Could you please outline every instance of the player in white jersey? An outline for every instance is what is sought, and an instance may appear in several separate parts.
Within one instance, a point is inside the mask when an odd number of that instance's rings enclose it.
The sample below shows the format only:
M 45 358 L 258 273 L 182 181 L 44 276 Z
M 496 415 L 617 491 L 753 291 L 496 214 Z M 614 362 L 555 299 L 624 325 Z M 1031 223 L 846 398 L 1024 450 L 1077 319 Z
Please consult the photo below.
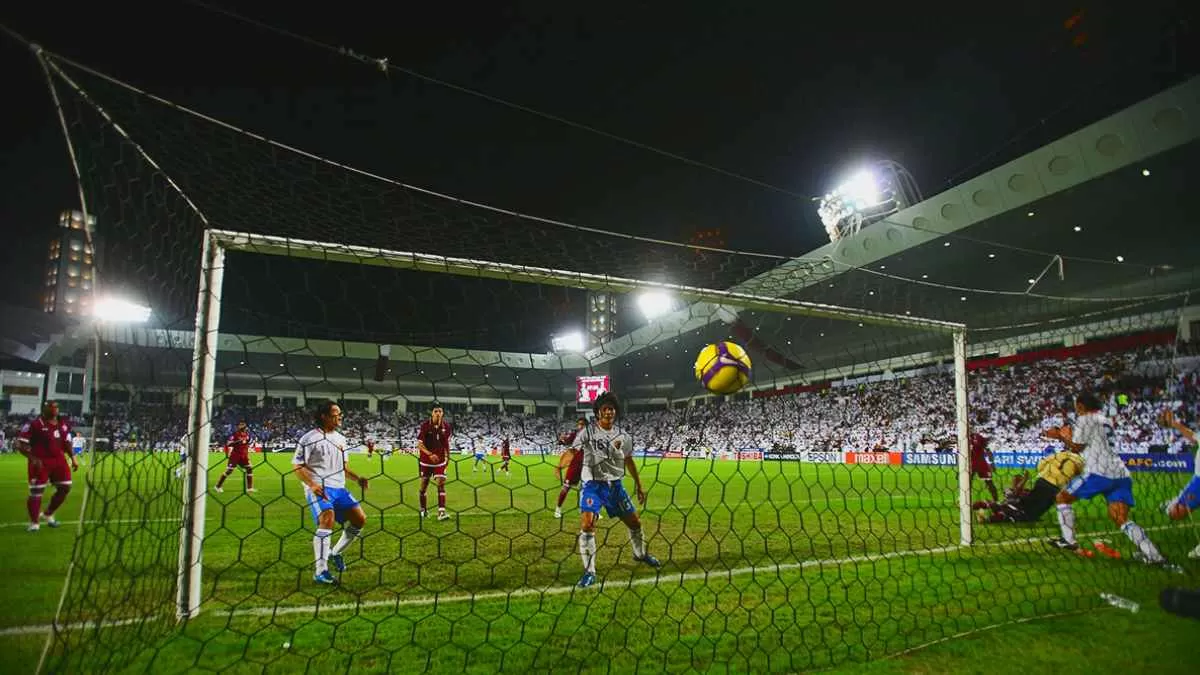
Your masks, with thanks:
M 346 438 L 336 430 L 342 422 L 342 411 L 335 402 L 328 400 L 319 403 L 314 415 L 316 427 L 301 437 L 292 461 L 295 471 L 304 485 L 306 500 L 316 526 L 313 542 L 315 561 L 315 582 L 323 584 L 336 584 L 336 580 L 329 571 L 330 564 L 340 573 L 346 568 L 342 553 L 360 533 L 365 524 L 365 515 L 359 503 L 346 488 L 346 478 L 356 481 L 365 491 L 368 480 L 357 475 L 346 466 Z M 335 524 L 348 521 L 338 542 L 330 549 L 329 542 Z
M 1177 497 L 1165 504 L 1164 509 L 1169 517 L 1173 520 L 1181 520 L 1188 517 L 1193 511 L 1200 510 L 1200 452 L 1196 458 L 1193 476 Z M 1177 419 L 1172 411 L 1166 410 L 1160 415 L 1159 424 L 1176 431 L 1194 445 L 1198 442 L 1196 432 L 1185 425 Z M 1200 544 L 1187 555 L 1193 559 L 1200 559 Z
M 1055 547 L 1079 552 L 1075 529 L 1075 515 L 1072 504 L 1078 500 L 1103 495 L 1107 501 L 1109 517 L 1133 543 L 1138 550 L 1133 557 L 1143 562 L 1163 565 L 1167 562 L 1140 526 L 1129 518 L 1129 512 L 1134 503 L 1130 473 L 1113 445 L 1114 430 L 1111 422 L 1100 413 L 1102 406 L 1098 398 L 1091 393 L 1082 393 L 1075 398 L 1076 418 L 1074 428 L 1066 427 L 1046 432 L 1047 437 L 1062 440 L 1068 449 L 1082 454 L 1084 462 L 1083 473 L 1070 481 L 1056 499 L 1059 524 L 1062 536 L 1049 542 Z
M 584 588 L 595 584 L 595 560 L 597 548 L 595 537 L 595 524 L 602 505 L 610 516 L 621 519 L 628 528 L 634 560 L 658 569 L 663 565 L 647 552 L 640 521 L 636 510 L 622 482 L 626 471 L 632 476 L 639 504 L 645 504 L 646 496 L 633 455 L 633 443 L 629 435 L 614 424 L 620 403 L 612 392 L 604 392 L 594 401 L 595 422 L 583 428 L 576 436 L 573 449 L 583 453 L 582 479 L 584 484 L 580 495 L 581 529 L 579 543 L 584 572 L 578 583 L 579 587 Z
M 185 473 L 188 457 L 188 436 L 185 435 L 176 441 L 171 445 L 171 450 L 177 454 L 178 460 L 178 464 L 174 472 L 175 477 L 182 479 Z

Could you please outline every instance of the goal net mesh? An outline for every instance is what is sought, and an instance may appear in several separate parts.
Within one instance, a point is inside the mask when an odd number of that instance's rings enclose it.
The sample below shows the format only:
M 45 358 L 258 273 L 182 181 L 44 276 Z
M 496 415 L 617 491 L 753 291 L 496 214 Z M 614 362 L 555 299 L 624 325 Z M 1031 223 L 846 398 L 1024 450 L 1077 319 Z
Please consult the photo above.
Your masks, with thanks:
M 993 453 L 971 482 L 971 501 L 993 502 L 985 477 L 1003 494 L 1022 473 L 1036 487 L 1039 460 L 1063 447 L 1041 433 L 1069 422 L 1075 393 L 1097 392 L 1135 471 L 1136 519 L 1166 556 L 1178 561 L 1197 543 L 1194 529 L 1170 522 L 1158 506 L 1186 484 L 1189 450 L 1154 420 L 1168 406 L 1187 413 L 1194 377 L 1189 347 L 1176 339 L 1191 277 L 1071 260 L 1063 277 L 1047 255 L 899 228 L 914 244 L 898 260 L 870 261 L 839 252 L 801 260 L 673 245 L 496 210 L 347 168 L 182 109 L 53 56 L 43 55 L 75 157 L 86 207 L 97 220 L 98 290 L 140 299 L 154 312 L 147 326 L 97 326 L 77 338 L 75 354 L 98 361 L 93 454 L 82 480 L 88 493 L 62 604 L 55 616 L 25 616 L 25 623 L 54 621 L 44 671 L 320 671 L 669 670 L 793 671 L 873 659 L 999 623 L 1098 607 L 1102 591 L 1145 600 L 1171 577 L 1129 561 L 1136 549 L 1095 498 L 1075 507 L 1080 542 L 1104 541 L 1124 559 L 1087 558 L 1045 546 L 1059 531 L 1052 504 L 1021 502 L 1023 523 L 1001 504 L 971 509 L 972 546 L 963 545 L 952 323 L 969 326 L 969 420 Z M 658 570 L 636 559 L 625 522 L 606 513 L 596 526 L 598 583 L 580 589 L 580 491 L 564 491 L 558 471 L 564 436 L 591 408 L 576 398 L 582 376 L 608 376 L 648 499 L 639 504 L 631 475 L 624 479 Z M 190 504 L 185 460 L 203 243 L 208 230 L 230 232 L 224 263 L 208 460 L 204 471 L 201 611 L 177 623 L 181 514 Z M 291 455 L 325 398 L 342 406 L 348 467 L 370 483 L 350 488 L 367 517 L 334 587 L 314 583 L 313 519 Z M 444 520 L 437 519 L 437 482 L 428 487 L 428 516 L 422 518 L 416 440 L 436 401 L 453 427 Z M 708 396 L 692 372 L 699 349 L 724 340 L 744 345 L 754 362 L 750 386 L 731 397 Z M 241 420 L 251 432 L 253 487 L 222 451 Z M 579 353 L 551 353 L 550 335 L 614 326 Z M 994 283 L 972 289 L 942 281 L 959 265 L 995 265 Z M 641 292 L 670 284 L 674 306 L 653 321 L 638 312 Z M 1075 281 L 1104 274 L 1104 294 Z

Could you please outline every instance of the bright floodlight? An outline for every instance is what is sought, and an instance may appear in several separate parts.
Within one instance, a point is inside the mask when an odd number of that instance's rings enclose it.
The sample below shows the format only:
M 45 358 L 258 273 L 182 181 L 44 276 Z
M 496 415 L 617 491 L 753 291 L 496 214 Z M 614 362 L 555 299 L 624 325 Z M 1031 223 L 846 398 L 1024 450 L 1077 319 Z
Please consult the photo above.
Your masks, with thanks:
M 866 169 L 856 174 L 848 181 L 838 188 L 838 192 L 851 204 L 860 209 L 876 205 L 881 201 L 881 192 L 878 179 L 874 173 Z
M 651 320 L 664 315 L 670 312 L 674 309 L 674 302 L 671 296 L 665 292 L 657 291 L 648 291 L 641 294 L 637 297 L 637 304 L 640 310 L 647 320 Z
M 152 311 L 149 307 L 118 298 L 106 298 L 95 301 L 93 308 L 93 315 L 97 320 L 116 323 L 146 323 L 149 319 Z
M 858 171 L 832 191 L 819 200 L 818 213 L 831 241 L 835 242 L 858 232 L 861 228 L 920 201 L 920 193 L 910 174 L 902 167 L 894 162 L 880 161 Z
M 573 332 L 551 337 L 551 343 L 553 352 L 583 352 L 585 348 L 584 335 L 579 332 Z

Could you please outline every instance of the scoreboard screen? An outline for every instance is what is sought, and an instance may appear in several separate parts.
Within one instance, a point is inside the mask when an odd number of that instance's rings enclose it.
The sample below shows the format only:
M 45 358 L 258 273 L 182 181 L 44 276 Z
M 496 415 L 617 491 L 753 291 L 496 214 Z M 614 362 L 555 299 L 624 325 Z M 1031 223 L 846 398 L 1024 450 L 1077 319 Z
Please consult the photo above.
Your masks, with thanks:
M 577 403 L 588 404 L 593 403 L 598 396 L 603 393 L 609 391 L 610 387 L 610 378 L 606 375 L 601 376 L 581 376 L 577 377 Z

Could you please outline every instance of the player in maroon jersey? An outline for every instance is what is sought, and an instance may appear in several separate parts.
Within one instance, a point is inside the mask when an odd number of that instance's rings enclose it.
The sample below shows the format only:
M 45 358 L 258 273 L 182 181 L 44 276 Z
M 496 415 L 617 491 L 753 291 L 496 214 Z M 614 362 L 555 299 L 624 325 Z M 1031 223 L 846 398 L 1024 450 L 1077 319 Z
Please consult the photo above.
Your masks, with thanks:
M 423 519 L 427 513 L 427 503 L 426 492 L 430 479 L 436 480 L 438 493 L 438 520 L 447 520 L 449 516 L 446 511 L 445 473 L 449 458 L 452 429 L 450 424 L 444 420 L 444 410 L 440 404 L 435 403 L 431 410 L 430 418 L 422 422 L 417 438 L 419 457 L 419 472 L 421 480 L 419 489 L 420 515 Z
M 375 451 L 375 441 L 372 439 L 367 439 L 366 443 L 367 452 L 369 460 L 372 457 Z
M 562 518 L 562 506 L 572 487 L 578 485 L 581 474 L 583 458 L 583 453 L 573 448 L 573 444 L 579 432 L 586 427 L 587 419 L 582 417 L 577 420 L 575 429 L 569 433 L 562 435 L 559 440 L 560 444 L 566 447 L 555 470 L 557 478 L 563 483 L 558 497 L 555 513 L 555 518 Z M 566 468 L 566 477 L 562 476 L 564 467 Z
M 250 449 L 252 440 L 245 420 L 240 420 L 232 436 L 228 440 L 225 447 L 225 451 L 228 457 L 227 468 L 218 480 L 214 490 L 219 493 L 223 491 L 223 485 L 225 481 L 233 472 L 235 468 L 241 469 L 245 475 L 245 492 L 254 492 L 253 481 L 253 470 L 250 460 Z
M 507 478 L 511 478 L 511 474 L 509 466 L 511 455 L 510 438 L 505 437 L 502 441 L 500 449 L 502 463 L 500 470 L 504 472 Z
M 27 470 L 30 492 L 27 502 L 30 523 L 27 529 L 31 532 L 37 532 L 43 519 L 50 528 L 60 526 L 53 515 L 63 503 L 70 491 L 72 482 L 71 470 L 79 470 L 71 446 L 71 429 L 67 420 L 59 418 L 57 402 L 47 401 L 43 404 L 41 416 L 25 424 L 21 429 L 16 442 L 17 451 L 27 457 Z M 56 489 L 46 511 L 41 513 L 41 502 L 46 486 L 52 482 Z
M 972 477 L 978 477 L 983 480 L 991 495 L 993 502 L 1000 502 L 997 489 L 993 481 L 992 453 L 988 446 L 990 440 L 972 428 L 969 438 L 970 458 L 970 471 Z M 987 420 L 982 414 L 976 418 L 976 425 L 982 425 Z

